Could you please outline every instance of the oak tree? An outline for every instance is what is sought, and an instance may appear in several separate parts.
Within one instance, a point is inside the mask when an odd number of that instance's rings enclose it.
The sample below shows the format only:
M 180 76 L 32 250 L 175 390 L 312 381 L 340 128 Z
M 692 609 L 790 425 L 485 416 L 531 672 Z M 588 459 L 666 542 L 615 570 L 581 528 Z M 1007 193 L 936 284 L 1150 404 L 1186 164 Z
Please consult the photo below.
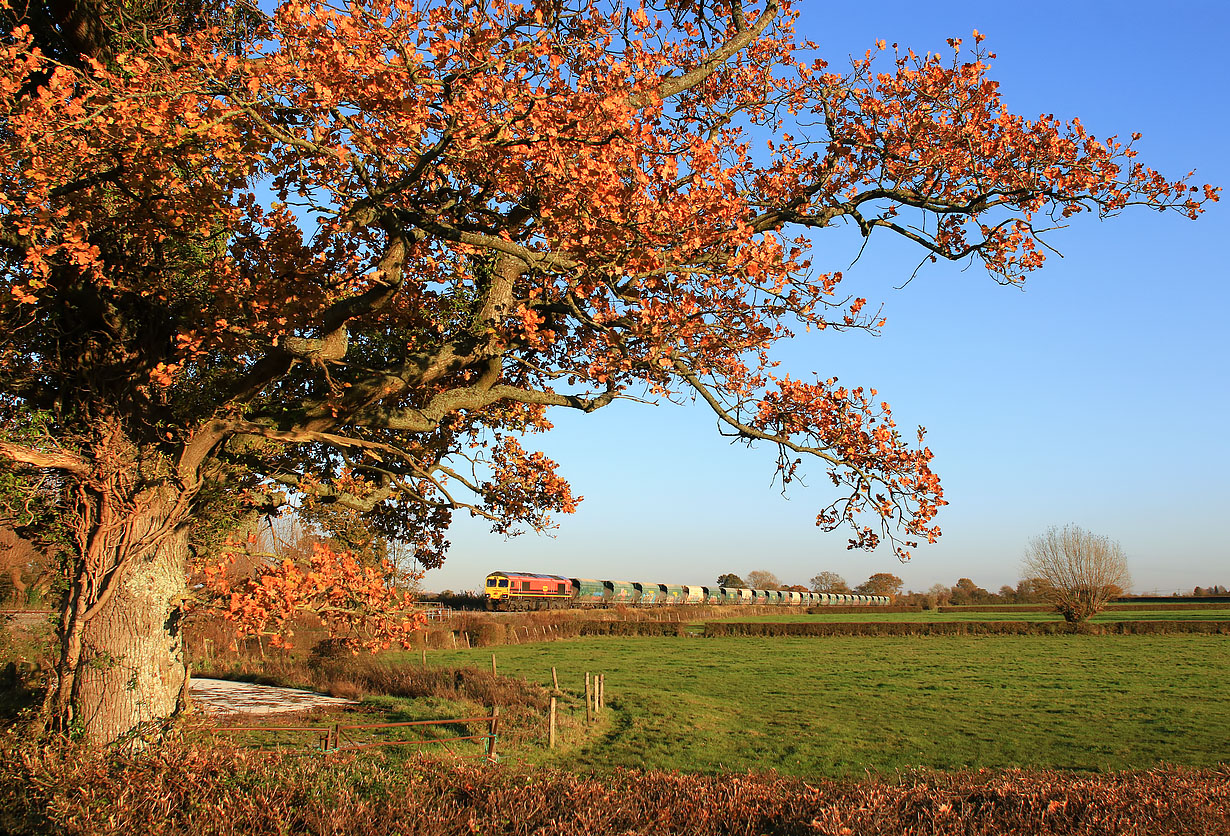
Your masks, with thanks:
M 812 577 L 809 582 L 812 591 L 817 592 L 843 594 L 849 594 L 851 591 L 845 580 L 839 574 L 829 571 L 823 571 Z
M 1032 603 L 1041 602 L 1045 584 L 1035 578 L 1022 578 L 1017 584 L 1014 590 L 1014 595 L 1013 599 L 1015 603 Z
M 859 594 L 890 597 L 895 598 L 900 594 L 904 583 L 902 579 L 890 573 L 880 572 L 874 574 L 865 582 L 855 587 L 854 592 Z
M 815 517 L 821 529 L 848 528 L 852 549 L 887 543 L 904 559 L 916 542 L 935 540 L 943 494 L 921 434 L 906 438 L 876 391 L 782 373 L 773 348 L 800 329 L 833 332 L 882 326 L 865 299 L 842 295 L 841 274 L 812 263 L 811 235 L 847 223 L 865 236 L 900 235 L 927 258 L 975 262 L 999 282 L 1016 284 L 1045 261 L 1038 234 L 1081 211 L 1107 217 L 1134 203 L 1196 216 L 1216 191 L 1165 178 L 1136 161 L 1131 139 L 1096 138 L 1078 121 L 1021 117 L 1004 110 L 980 34 L 940 56 L 877 46 L 845 67 L 829 66 L 796 37 L 791 0 L 489 0 L 357 0 L 345 5 L 283 0 L 264 18 L 237 26 L 225 15 L 99 44 L 88 25 L 46 51 L 45 31 L 16 18 L 0 43 L 0 282 L 0 454 L 14 471 L 53 478 L 70 544 L 54 714 L 98 743 L 151 729 L 175 712 L 185 681 L 179 624 L 193 533 L 255 508 L 302 496 L 357 509 L 383 537 L 413 544 L 422 566 L 440 562 L 453 513 L 480 515 L 502 534 L 546 528 L 580 501 L 549 459 L 525 440 L 550 429 L 549 408 L 594 412 L 624 396 L 700 399 L 729 435 L 773 449 L 784 484 L 813 460 L 832 480 L 834 500 Z M 329 600 L 302 565 L 265 604 L 284 608 L 292 581 Z M 354 579 L 344 556 L 319 570 Z
M 770 571 L 764 570 L 755 570 L 747 573 L 746 580 L 749 587 L 755 589 L 775 590 L 780 589 L 782 585 L 780 580 L 775 574 Z
M 944 606 L 950 603 L 952 596 L 952 588 L 940 583 L 936 583 L 926 592 L 926 599 L 929 605 L 928 608 L 933 609 L 940 606 Z
M 951 602 L 955 605 L 969 605 L 989 602 L 991 595 L 988 590 L 980 587 L 969 578 L 960 578 L 950 591 Z

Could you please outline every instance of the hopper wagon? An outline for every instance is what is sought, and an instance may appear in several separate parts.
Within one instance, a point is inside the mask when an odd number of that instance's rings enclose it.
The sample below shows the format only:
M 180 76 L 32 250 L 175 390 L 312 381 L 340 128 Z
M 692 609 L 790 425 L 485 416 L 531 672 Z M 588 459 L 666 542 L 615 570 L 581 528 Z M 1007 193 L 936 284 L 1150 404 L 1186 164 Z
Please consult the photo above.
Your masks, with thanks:
M 863 595 L 732 588 L 716 586 L 685 585 L 571 577 L 562 575 L 509 571 L 495 571 L 486 576 L 485 597 L 489 609 L 514 610 L 569 608 L 596 608 L 620 605 L 647 607 L 670 605 L 773 605 L 789 607 L 839 606 L 886 606 L 892 601 L 888 597 Z

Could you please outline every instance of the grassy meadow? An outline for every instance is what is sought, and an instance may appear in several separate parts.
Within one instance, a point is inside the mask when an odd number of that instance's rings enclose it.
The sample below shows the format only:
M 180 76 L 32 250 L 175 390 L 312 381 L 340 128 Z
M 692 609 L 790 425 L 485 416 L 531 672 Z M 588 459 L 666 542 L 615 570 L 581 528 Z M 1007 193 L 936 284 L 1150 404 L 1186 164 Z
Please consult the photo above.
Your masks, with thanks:
M 902 770 L 1024 767 L 1092 771 L 1148 768 L 1163 763 L 1196 766 L 1224 762 L 1230 749 L 1230 641 L 1214 634 L 1153 636 L 721 638 L 593 638 L 468 650 L 430 651 L 429 665 L 488 667 L 494 653 L 500 672 L 550 686 L 553 665 L 569 698 L 565 710 L 577 721 L 585 671 L 605 673 L 608 708 L 589 735 L 571 735 L 572 742 L 550 753 L 539 745 L 518 746 L 506 753 L 530 761 L 581 770 L 604 770 L 617 766 L 712 773 L 772 769 L 791 775 L 845 777 Z M 392 664 L 419 664 L 418 657 L 389 655 Z
M 1230 833 L 1230 636 L 1211 634 L 1132 635 L 731 637 L 727 638 L 591 636 L 490 647 L 377 654 L 221 654 L 196 670 L 225 677 L 304 687 L 362 700 L 356 707 L 289 715 L 186 718 L 183 736 L 155 752 L 95 754 L 72 745 L 30 746 L 15 727 L 0 732 L 0 832 L 17 834 L 153 832 L 257 836 L 289 832 L 326 834 L 618 833 L 655 835 L 794 833 L 977 836 L 1006 833 L 1144 836 Z M 499 768 L 485 764 L 480 741 L 439 740 L 481 733 L 487 723 L 350 731 L 344 743 L 376 743 L 376 747 L 318 755 L 319 732 L 339 724 L 371 724 L 484 715 L 500 707 Z M 607 708 L 587 726 L 581 688 L 585 671 L 606 674 Z M 545 739 L 552 666 L 560 674 L 560 747 L 548 751 Z M 835 620 L 926 618 L 924 613 L 852 613 Z M 218 726 L 262 725 L 265 731 L 218 733 Z M 437 738 L 423 749 L 384 743 Z M 271 730 L 286 725 L 314 727 L 314 734 Z M 940 613 L 938 620 L 998 614 Z

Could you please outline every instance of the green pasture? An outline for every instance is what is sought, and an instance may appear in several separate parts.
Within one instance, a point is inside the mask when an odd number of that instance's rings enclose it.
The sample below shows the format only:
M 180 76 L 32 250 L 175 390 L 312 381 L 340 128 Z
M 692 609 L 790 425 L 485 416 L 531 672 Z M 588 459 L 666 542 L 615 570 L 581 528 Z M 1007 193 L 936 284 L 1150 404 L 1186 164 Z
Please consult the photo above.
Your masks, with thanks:
M 822 611 L 813 614 L 784 608 L 784 612 L 765 615 L 741 616 L 737 613 L 704 619 L 710 621 L 753 622 L 903 622 L 917 623 L 993 621 L 1063 621 L 1057 612 L 1037 611 L 1021 612 L 992 610 L 943 612 L 928 610 L 916 612 L 884 612 L 871 608 L 864 611 L 831 613 Z M 1230 621 L 1230 606 L 1223 609 L 1183 609 L 1158 607 L 1150 610 L 1139 610 L 1111 608 L 1092 617 L 1091 622 L 1184 620 L 1195 621 Z
M 601 770 L 616 766 L 710 772 L 774 769 L 802 776 L 849 776 L 919 768 L 938 769 L 1036 767 L 1081 770 L 1140 769 L 1162 763 L 1205 765 L 1226 761 L 1230 750 L 1230 641 L 1222 635 L 1165 635 L 1155 636 L 716 638 L 594 638 L 430 653 L 429 664 L 488 666 L 494 653 L 500 672 L 549 685 L 552 665 L 559 674 L 571 723 L 584 708 L 578 697 L 586 671 L 605 673 L 608 708 L 589 735 L 570 736 L 575 742 L 549 753 L 538 743 L 515 747 L 512 756 L 580 770 Z M 392 656 L 394 664 L 417 664 L 417 658 Z

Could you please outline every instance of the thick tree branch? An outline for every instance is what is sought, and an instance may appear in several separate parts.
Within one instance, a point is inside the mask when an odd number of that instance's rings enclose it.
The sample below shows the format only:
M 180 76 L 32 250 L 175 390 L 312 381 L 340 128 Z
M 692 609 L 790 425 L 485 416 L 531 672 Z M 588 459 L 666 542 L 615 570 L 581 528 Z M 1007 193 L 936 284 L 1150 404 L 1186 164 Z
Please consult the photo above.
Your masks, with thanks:
M 292 473 L 273 473 L 268 475 L 270 479 L 304 494 L 362 513 L 369 513 L 382 503 L 397 493 L 398 488 L 396 484 L 390 483 L 361 496 L 327 483 L 305 481 L 301 475 Z
M 44 451 L 11 442 L 0 440 L 0 455 L 14 462 L 41 469 L 58 470 L 82 477 L 90 476 L 93 469 L 86 459 L 61 451 Z
M 694 68 L 677 77 L 670 74 L 663 75 L 654 89 L 633 95 L 629 100 L 632 107 L 639 109 L 693 88 L 707 79 L 723 64 L 757 39 L 776 17 L 780 10 L 777 0 L 768 0 L 764 10 L 751 27 L 736 23 L 736 34 L 707 56 Z M 743 12 L 741 3 L 732 3 L 732 15 L 741 21 Z
M 374 409 L 354 417 L 357 424 L 368 427 L 417 432 L 429 432 L 437 428 L 445 416 L 463 410 L 479 410 L 502 400 L 528 404 L 565 407 L 589 413 L 608 405 L 619 395 L 614 388 L 592 398 L 498 384 L 487 388 L 470 387 L 445 391 L 434 396 L 426 407 L 415 409 L 387 410 Z
M 234 432 L 289 443 L 316 443 L 329 445 L 341 449 L 359 449 L 376 453 L 384 453 L 406 461 L 413 461 L 413 457 L 405 451 L 388 444 L 335 433 L 307 430 L 282 430 L 249 421 L 231 421 L 230 426 Z
M 834 465 L 845 465 L 841 460 L 822 448 L 798 444 L 788 437 L 762 431 L 735 418 L 707 385 L 687 366 L 685 361 L 677 355 L 671 355 L 674 362 L 674 371 L 692 387 L 710 407 L 718 419 L 736 431 L 741 438 L 771 442 L 794 452 L 813 455 Z

